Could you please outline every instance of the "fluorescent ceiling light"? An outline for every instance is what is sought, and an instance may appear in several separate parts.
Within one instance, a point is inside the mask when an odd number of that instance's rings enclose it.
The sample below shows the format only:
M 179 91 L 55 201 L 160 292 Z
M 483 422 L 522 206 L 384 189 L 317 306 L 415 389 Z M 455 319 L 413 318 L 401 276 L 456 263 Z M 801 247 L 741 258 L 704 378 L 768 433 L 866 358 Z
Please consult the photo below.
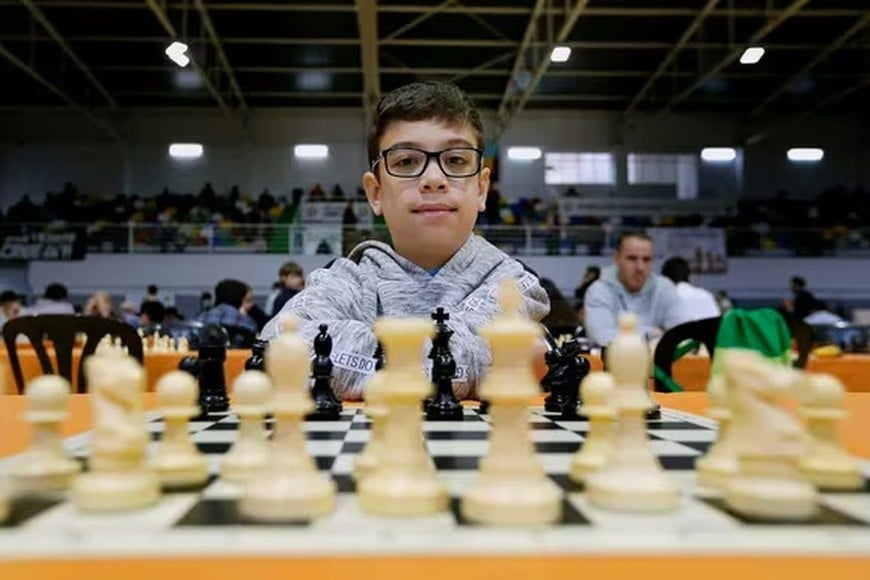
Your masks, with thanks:
M 299 144 L 294 146 L 294 156 L 298 158 L 307 159 L 324 159 L 328 157 L 329 149 L 327 145 L 319 144 Z
M 188 45 L 179 41 L 173 41 L 165 50 L 165 54 L 176 64 L 180 67 L 184 67 L 188 65 L 191 59 L 185 54 L 188 49 Z
M 822 160 L 824 156 L 824 151 L 820 148 L 792 148 L 787 151 L 787 158 L 793 162 L 817 162 Z
M 560 63 L 565 62 L 570 58 L 572 50 L 569 46 L 555 46 L 552 51 L 550 57 L 551 62 L 556 62 Z
M 733 161 L 736 157 L 736 151 L 734 148 L 720 147 L 708 147 L 701 150 L 701 159 L 707 162 L 728 162 Z
M 542 152 L 540 148 L 534 147 L 509 147 L 507 153 L 510 160 L 536 160 L 542 157 Z
M 742 64 L 755 64 L 759 62 L 765 53 L 765 49 L 761 47 L 747 47 L 741 56 L 739 62 Z
M 169 145 L 169 155 L 175 159 L 195 159 L 201 157 L 203 154 L 203 148 L 202 144 L 196 143 L 174 143 Z

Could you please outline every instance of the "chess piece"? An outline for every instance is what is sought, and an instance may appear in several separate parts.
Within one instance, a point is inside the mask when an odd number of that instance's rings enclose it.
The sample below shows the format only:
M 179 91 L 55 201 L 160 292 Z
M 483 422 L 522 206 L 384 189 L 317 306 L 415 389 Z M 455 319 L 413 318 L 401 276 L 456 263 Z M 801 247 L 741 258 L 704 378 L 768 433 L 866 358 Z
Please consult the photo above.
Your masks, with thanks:
M 725 383 L 725 377 L 721 375 L 715 375 L 709 382 L 707 391 L 708 397 L 708 416 L 718 421 L 717 435 L 716 440 L 704 456 L 696 461 L 696 469 L 698 473 L 698 481 L 700 485 L 711 489 L 724 490 L 730 480 L 735 476 L 738 471 L 737 448 L 736 441 L 731 431 L 731 413 L 728 400 L 728 389 Z
M 492 425 L 489 454 L 481 460 L 479 480 L 461 497 L 461 512 L 468 520 L 484 523 L 503 525 L 532 525 L 556 522 L 562 515 L 562 492 L 546 475 L 540 461 L 536 456 L 530 430 L 528 402 L 541 391 L 534 375 L 531 357 L 540 334 L 539 325 L 523 317 L 519 310 L 522 298 L 514 279 L 505 279 L 499 288 L 500 315 L 479 330 L 480 334 L 491 346 L 493 360 L 491 368 L 481 386 L 481 393 L 491 404 Z
M 435 513 L 446 509 L 448 504 L 447 490 L 438 477 L 434 465 L 424 446 L 420 406 L 424 398 L 431 393 L 432 386 L 423 373 L 420 357 L 426 340 L 434 334 L 434 326 L 427 320 L 408 318 L 380 318 L 375 322 L 374 332 L 383 345 L 389 364 L 381 371 L 380 384 L 376 383 L 376 394 L 386 409 L 384 432 L 384 440 L 389 442 L 381 448 L 374 470 L 359 481 L 358 492 L 361 508 L 370 513 L 393 516 L 411 516 Z
M 319 324 L 319 331 L 314 340 L 315 357 L 311 362 L 312 375 L 314 382 L 311 394 L 315 404 L 315 410 L 306 417 L 307 420 L 322 420 L 335 421 L 341 416 L 342 404 L 336 397 L 331 386 L 333 364 L 330 357 L 332 349 L 332 339 L 328 332 L 328 324 Z
M 578 417 L 577 408 L 580 401 L 578 396 L 580 382 L 589 374 L 590 366 L 585 357 L 580 356 L 581 344 L 575 340 L 563 341 L 560 346 L 548 340 L 550 348 L 545 355 L 545 361 L 549 370 L 541 382 L 544 391 L 551 393 L 545 400 L 545 410 L 551 412 L 558 412 L 563 419 L 571 420 Z M 546 338 L 550 333 L 545 333 Z
M 266 350 L 268 346 L 268 341 L 261 339 L 254 340 L 251 350 L 251 355 L 246 361 L 244 366 L 245 370 L 253 370 L 264 371 L 265 369 L 264 359 Z
M 747 517 L 769 520 L 794 521 L 812 518 L 819 512 L 819 498 L 815 488 L 801 477 L 797 461 L 806 450 L 805 433 L 797 418 L 781 407 L 781 399 L 792 395 L 797 375 L 792 369 L 773 364 L 756 351 L 730 349 L 722 354 L 722 363 L 732 415 L 731 427 L 738 437 L 738 472 L 727 484 L 724 494 L 725 503 L 730 509 Z
M 383 401 L 384 372 L 378 369 L 367 382 L 365 394 L 365 411 L 371 421 L 371 427 L 368 440 L 363 450 L 357 457 L 354 463 L 354 478 L 359 481 L 374 471 L 380 460 L 383 448 L 389 445 L 385 429 L 386 425 L 386 416 L 388 410 Z
M 159 410 L 164 420 L 165 430 L 154 454 L 149 463 L 151 468 L 157 473 L 163 487 L 168 489 L 189 487 L 204 483 L 208 477 L 206 457 L 199 452 L 189 435 L 188 426 L 190 418 L 198 416 L 196 381 L 187 373 L 177 370 L 162 375 L 155 388 Z
M 9 514 L 10 509 L 9 506 L 9 494 L 4 480 L 0 477 L 0 525 L 5 521 Z
M 223 479 L 234 482 L 243 482 L 262 470 L 268 461 L 269 449 L 264 422 L 267 403 L 271 394 L 271 381 L 264 372 L 257 370 L 247 370 L 238 376 L 233 384 L 233 401 L 232 408 L 239 417 L 239 425 L 238 438 L 220 463 L 220 474 Z
M 681 498 L 679 488 L 667 477 L 649 443 L 646 432 L 645 412 L 650 408 L 650 399 L 646 388 L 649 366 L 649 350 L 644 339 L 637 331 L 637 321 L 635 315 L 623 312 L 618 319 L 619 331 L 607 350 L 607 368 L 616 382 L 617 425 L 611 449 L 605 465 L 595 473 L 586 478 L 585 487 L 590 503 L 606 509 L 633 512 L 657 512 L 674 510 L 679 507 Z
M 379 340 L 373 357 L 375 360 L 375 371 L 379 370 L 383 368 L 385 364 L 384 352 L 382 343 Z
M 303 417 L 314 409 L 308 385 L 310 366 L 308 347 L 296 331 L 298 319 L 288 316 L 282 323 L 282 333 L 271 342 L 266 352 L 265 365 L 273 386 L 272 396 L 267 406 L 276 419 L 267 464 L 247 484 L 239 503 L 240 511 L 244 517 L 266 521 L 284 521 L 305 520 L 327 514 L 334 509 L 336 486 L 328 476 L 319 472 L 313 459 L 306 450 L 306 437 L 302 427 Z
M 211 329 L 206 327 L 199 349 L 197 378 L 199 385 L 199 398 L 198 403 L 201 410 L 201 418 L 214 413 L 223 413 L 229 410 L 229 400 L 227 394 L 224 370 L 224 363 L 226 359 L 226 340 L 225 331 L 219 327 Z
M 85 360 L 85 371 L 93 405 L 94 423 L 89 462 L 89 471 L 78 475 L 73 483 L 72 497 L 78 508 L 88 511 L 113 511 L 139 508 L 155 503 L 159 497 L 160 489 L 157 475 L 147 467 L 146 458 L 149 437 L 142 407 L 141 396 L 145 386 L 145 374 L 138 362 L 130 356 L 93 355 Z
M 181 353 L 189 353 L 190 349 L 189 339 L 186 336 L 182 336 L 177 339 L 176 352 Z
M 836 377 L 828 374 L 807 374 L 801 386 L 800 392 L 801 406 L 798 413 L 805 419 L 810 438 L 807 453 L 800 458 L 799 467 L 804 477 L 822 490 L 856 490 L 865 487 L 860 462 L 844 450 L 839 443 L 836 430 L 836 424 L 847 416 L 844 407 L 844 387 Z
M 60 491 L 69 488 L 75 476 L 80 470 L 80 464 L 66 455 L 63 448 L 62 436 L 60 431 L 61 425 L 68 415 L 67 408 L 70 392 L 70 384 L 65 378 L 55 375 L 45 375 L 28 382 L 26 393 L 28 408 L 24 419 L 33 426 L 33 436 L 31 446 L 19 461 L 10 466 L 9 473 L 17 493 Z
M 594 372 L 585 377 L 581 385 L 581 392 L 583 401 L 582 414 L 588 418 L 589 428 L 581 448 L 573 457 L 570 470 L 570 479 L 576 483 L 583 483 L 589 475 L 601 469 L 606 463 L 612 447 L 617 411 L 615 403 L 616 387 L 612 375 L 604 372 Z
M 453 389 L 453 380 L 456 374 L 457 366 L 449 347 L 449 341 L 454 332 L 445 324 L 449 317 L 442 307 L 438 307 L 431 316 L 436 322 L 436 332 L 428 358 L 432 360 L 431 374 L 436 390 L 435 395 L 426 401 L 425 409 L 427 421 L 462 421 L 464 415 L 462 406 L 455 396 Z

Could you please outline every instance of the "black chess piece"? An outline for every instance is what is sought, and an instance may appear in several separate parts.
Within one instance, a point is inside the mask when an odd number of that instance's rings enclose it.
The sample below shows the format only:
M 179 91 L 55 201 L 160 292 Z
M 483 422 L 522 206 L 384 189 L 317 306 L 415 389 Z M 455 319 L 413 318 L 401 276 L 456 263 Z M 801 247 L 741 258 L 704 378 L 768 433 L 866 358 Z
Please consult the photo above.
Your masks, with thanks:
M 456 363 L 449 349 L 449 341 L 454 332 L 445 324 L 449 317 L 442 307 L 438 307 L 431 316 L 436 322 L 437 333 L 433 340 L 432 347 L 428 355 L 432 362 L 432 374 L 431 379 L 436 388 L 436 394 L 425 402 L 426 419 L 432 421 L 461 421 L 463 417 L 463 410 L 453 391 L 453 382 L 457 369 Z
M 375 369 L 376 371 L 380 370 L 384 367 L 385 363 L 384 351 L 382 343 L 378 341 L 376 349 L 372 357 L 375 359 Z
M 251 354 L 246 361 L 244 366 L 245 370 L 254 370 L 265 371 L 265 367 L 264 360 L 266 348 L 268 347 L 268 341 L 260 339 L 254 341 L 251 350 Z
M 224 369 L 224 363 L 226 359 L 227 333 L 223 328 L 215 325 L 207 325 L 201 333 L 199 345 L 197 366 L 198 370 L 197 374 L 199 385 L 199 406 L 201 410 L 201 417 L 206 417 L 210 414 L 227 412 L 229 408 Z
M 343 408 L 342 404 L 335 396 L 331 386 L 333 364 L 330 357 L 333 345 L 332 338 L 327 332 L 328 324 L 319 324 L 319 333 L 314 340 L 314 347 L 315 355 L 312 361 L 312 377 L 314 381 L 312 389 L 312 396 L 316 406 L 315 410 L 306 417 L 307 420 L 339 420 Z
M 548 367 L 548 372 L 541 381 L 541 387 L 550 394 L 545 400 L 545 411 L 559 413 L 563 419 L 574 419 L 579 416 L 577 410 L 580 403 L 579 386 L 581 382 L 589 372 L 591 367 L 587 359 L 581 356 L 582 344 L 575 340 L 566 340 L 560 347 L 556 344 L 554 339 L 545 328 L 544 337 L 548 344 L 549 349 L 545 356 L 545 361 Z

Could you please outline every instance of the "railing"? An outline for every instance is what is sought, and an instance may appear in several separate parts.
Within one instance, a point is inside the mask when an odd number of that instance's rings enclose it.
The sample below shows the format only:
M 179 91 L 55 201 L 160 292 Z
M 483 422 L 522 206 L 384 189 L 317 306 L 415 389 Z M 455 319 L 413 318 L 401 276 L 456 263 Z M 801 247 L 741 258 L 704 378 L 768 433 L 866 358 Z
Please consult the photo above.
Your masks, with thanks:
M 347 226 L 328 224 L 297 225 L 293 224 L 95 224 L 7 224 L 1 228 L 5 236 L 38 233 L 60 233 L 73 230 L 84 231 L 86 253 L 208 253 L 215 254 L 238 253 L 263 253 L 293 255 L 319 254 L 342 255 L 359 242 L 373 239 L 389 241 L 389 234 L 383 225 Z M 870 229 L 820 228 L 779 228 L 764 227 L 724 227 L 727 256 L 829 256 L 870 255 Z M 523 225 L 519 226 L 480 226 L 475 231 L 509 254 L 522 256 L 541 255 L 603 255 L 611 253 L 617 238 L 624 226 L 567 226 Z

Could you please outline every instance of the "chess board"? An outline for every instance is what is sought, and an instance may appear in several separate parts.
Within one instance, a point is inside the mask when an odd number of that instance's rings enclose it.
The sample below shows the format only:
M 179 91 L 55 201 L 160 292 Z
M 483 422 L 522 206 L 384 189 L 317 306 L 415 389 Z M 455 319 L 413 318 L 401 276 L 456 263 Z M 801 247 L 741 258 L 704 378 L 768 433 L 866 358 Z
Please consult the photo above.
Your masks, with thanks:
M 449 511 L 433 516 L 402 519 L 372 516 L 359 509 L 352 474 L 354 461 L 368 440 L 371 424 L 360 408 L 347 408 L 339 421 L 305 422 L 308 449 L 321 470 L 330 474 L 339 490 L 335 513 L 321 519 L 280 524 L 266 524 L 242 520 L 236 508 L 240 488 L 213 476 L 202 488 L 165 493 L 157 506 L 114 514 L 82 514 L 62 495 L 51 498 L 19 498 L 12 501 L 10 518 L 0 526 L 0 556 L 91 555 L 129 554 L 163 556 L 209 553 L 228 555 L 386 555 L 417 554 L 450 555 L 491 554 L 682 553 L 870 554 L 870 482 L 862 492 L 824 494 L 823 510 L 816 520 L 799 524 L 751 521 L 729 513 L 719 498 L 696 487 L 694 464 L 715 438 L 715 423 L 705 418 L 664 408 L 660 419 L 646 421 L 650 444 L 665 470 L 683 489 L 682 507 L 675 514 L 641 515 L 608 512 L 589 505 L 581 488 L 567 478 L 571 457 L 582 445 L 589 424 L 583 420 L 569 421 L 532 407 L 530 414 L 532 438 L 547 475 L 565 491 L 563 519 L 557 524 L 527 528 L 500 528 L 466 522 L 459 512 L 459 496 L 478 476 L 478 463 L 488 450 L 489 417 L 467 408 L 463 421 L 424 423 L 427 447 L 452 497 Z M 229 414 L 190 424 L 192 436 L 201 451 L 208 456 L 211 474 L 217 474 L 219 462 L 237 436 L 238 418 Z M 86 462 L 90 433 L 83 433 L 65 440 L 67 451 Z M 156 414 L 147 415 L 153 448 L 165 426 Z M 14 456 L 0 461 L 0 469 L 13 460 Z M 865 473 L 870 477 L 870 464 L 865 464 Z

